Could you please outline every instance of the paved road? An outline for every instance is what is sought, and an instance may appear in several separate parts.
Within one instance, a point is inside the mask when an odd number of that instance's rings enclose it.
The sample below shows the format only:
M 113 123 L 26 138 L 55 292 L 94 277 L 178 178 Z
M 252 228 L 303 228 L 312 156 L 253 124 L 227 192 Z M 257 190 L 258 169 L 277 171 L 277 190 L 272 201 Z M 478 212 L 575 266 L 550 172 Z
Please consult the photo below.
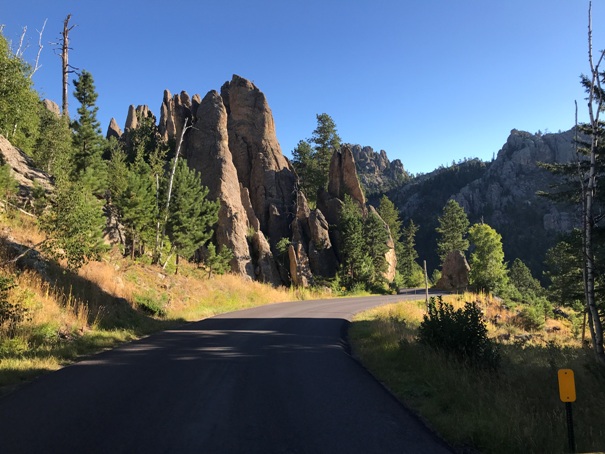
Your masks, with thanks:
M 450 451 L 372 378 L 348 353 L 344 336 L 348 322 L 354 313 L 373 306 L 414 296 L 365 297 L 277 304 L 218 316 L 158 334 L 94 356 L 89 359 L 42 377 L 0 400 L 0 453 L 378 453 L 441 453 Z

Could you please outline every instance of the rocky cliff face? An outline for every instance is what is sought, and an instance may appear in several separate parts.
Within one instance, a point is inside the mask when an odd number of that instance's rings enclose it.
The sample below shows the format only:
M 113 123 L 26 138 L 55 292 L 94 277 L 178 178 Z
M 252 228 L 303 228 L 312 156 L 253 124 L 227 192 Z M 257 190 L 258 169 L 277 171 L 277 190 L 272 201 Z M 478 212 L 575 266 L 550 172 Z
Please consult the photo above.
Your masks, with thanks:
M 391 162 L 388 158 L 387 154 L 383 149 L 379 152 L 375 152 L 372 147 L 366 146 L 347 144 L 351 151 L 355 160 L 357 173 L 362 186 L 369 197 L 375 194 L 381 194 L 410 180 L 410 176 L 404 168 L 402 162 L 398 159 Z
M 357 177 L 355 160 L 350 149 L 345 147 L 334 155 L 325 207 L 311 210 L 303 193 L 298 190 L 297 178 L 289 162 L 283 155 L 276 135 L 273 117 L 265 95 L 251 82 L 234 74 L 232 80 L 222 85 L 220 94 L 212 89 L 202 100 L 199 95 L 189 96 L 185 91 L 173 96 L 166 90 L 161 104 L 158 131 L 164 141 L 174 144 L 179 141 L 185 124 L 194 126 L 185 130 L 181 150 L 189 165 L 201 173 L 202 183 L 209 188 L 209 197 L 220 201 L 219 219 L 215 239 L 218 245 L 232 250 L 234 254 L 231 266 L 233 272 L 276 285 L 290 284 L 305 286 L 313 283 L 318 276 L 334 277 L 339 263 L 334 241 L 338 235 L 334 228 L 344 196 L 348 194 L 365 208 L 365 198 Z M 130 107 L 123 133 L 113 120 L 107 135 L 128 141 L 128 132 L 137 128 L 137 115 L 152 116 L 147 106 Z M 284 237 L 290 241 L 286 251 L 278 250 L 277 245 Z M 389 274 L 394 268 L 393 257 L 389 254 Z M 380 166 L 389 165 L 384 153 Z
M 549 200 L 537 195 L 537 191 L 549 191 L 558 181 L 557 177 L 541 167 L 537 163 L 565 163 L 575 159 L 573 140 L 575 134 L 573 130 L 561 133 L 539 135 L 513 129 L 494 162 L 488 163 L 472 160 L 448 168 L 444 168 L 418 178 L 411 183 L 387 194 L 395 201 L 405 220 L 410 218 L 422 228 L 417 237 L 418 252 L 425 257 L 433 269 L 438 265 L 435 252 L 437 219 L 448 199 L 453 198 L 465 208 L 471 222 L 478 222 L 482 219 L 502 235 L 506 260 L 521 259 L 533 270 L 536 276 L 541 276 L 545 251 L 556 242 L 558 234 L 571 230 L 577 217 L 573 207 L 556 206 Z

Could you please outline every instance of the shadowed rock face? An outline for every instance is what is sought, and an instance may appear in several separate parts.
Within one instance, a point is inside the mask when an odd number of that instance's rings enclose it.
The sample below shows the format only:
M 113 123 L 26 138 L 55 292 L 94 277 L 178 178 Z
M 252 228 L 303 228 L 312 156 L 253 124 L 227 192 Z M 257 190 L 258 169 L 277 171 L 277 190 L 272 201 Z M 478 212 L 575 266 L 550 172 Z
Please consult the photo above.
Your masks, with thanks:
M 276 137 L 273 117 L 264 94 L 251 82 L 238 76 L 234 75 L 231 81 L 223 85 L 220 92 L 228 114 L 229 145 L 240 183 L 248 189 L 251 203 L 260 224 L 261 230 L 266 233 L 273 245 L 283 237 L 289 237 L 289 225 L 292 220 L 296 194 L 295 187 L 296 177 L 287 160 L 283 155 Z
M 229 148 L 227 126 L 227 114 L 220 95 L 215 91 L 210 91 L 199 104 L 196 115 L 198 119 L 196 127 L 191 130 L 188 141 L 186 158 L 189 166 L 201 173 L 202 183 L 209 188 L 208 198 L 220 201 L 219 217 L 216 232 L 217 245 L 229 248 L 234 254 L 231 264 L 232 271 L 254 277 L 254 269 L 246 236 L 249 222 L 247 214 L 242 203 L 239 183 Z
M 189 126 L 194 121 L 193 117 L 200 103 L 200 99 L 199 95 L 194 95 L 193 100 L 190 97 L 184 90 L 179 94 L 172 96 L 169 90 L 165 90 L 160 112 L 160 120 L 158 126 L 159 133 L 164 141 L 172 140 L 179 141 L 186 119 Z

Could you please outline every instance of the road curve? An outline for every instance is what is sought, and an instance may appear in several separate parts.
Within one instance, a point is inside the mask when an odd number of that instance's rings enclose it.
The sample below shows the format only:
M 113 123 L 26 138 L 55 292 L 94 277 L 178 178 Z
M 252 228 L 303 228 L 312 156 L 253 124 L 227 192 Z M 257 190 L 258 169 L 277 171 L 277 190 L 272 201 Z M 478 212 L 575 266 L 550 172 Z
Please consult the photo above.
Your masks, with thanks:
M 348 322 L 355 313 L 377 305 L 415 297 L 403 296 L 366 297 L 282 303 L 226 314 L 156 334 L 100 354 L 45 376 L 0 399 L 0 453 L 354 453 L 443 453 L 451 451 L 400 404 L 348 354 L 344 336 Z

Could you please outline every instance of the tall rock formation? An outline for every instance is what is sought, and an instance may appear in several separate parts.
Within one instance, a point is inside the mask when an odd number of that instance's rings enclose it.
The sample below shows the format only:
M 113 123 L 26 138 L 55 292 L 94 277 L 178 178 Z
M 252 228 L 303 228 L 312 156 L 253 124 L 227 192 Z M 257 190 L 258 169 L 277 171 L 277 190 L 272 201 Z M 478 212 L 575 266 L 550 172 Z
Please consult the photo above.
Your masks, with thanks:
M 229 147 L 227 125 L 227 113 L 220 96 L 216 91 L 210 91 L 199 104 L 196 115 L 198 120 L 189 137 L 186 157 L 189 167 L 200 172 L 203 184 L 209 188 L 208 198 L 220 201 L 219 218 L 216 233 L 216 238 L 219 245 L 230 249 L 234 256 L 231 262 L 231 268 L 233 272 L 254 277 L 254 271 L 247 239 L 247 230 L 250 224 L 247 213 L 242 204 L 239 183 Z
M 194 95 L 193 100 L 184 90 L 179 94 L 172 96 L 169 90 L 165 90 L 162 103 L 160 110 L 160 118 L 158 126 L 158 131 L 164 141 L 175 140 L 179 140 L 186 120 L 190 126 L 194 121 L 194 115 L 200 103 L 200 99 L 199 95 Z
M 231 81 L 223 85 L 220 92 L 228 114 L 229 145 L 240 183 L 248 189 L 252 206 L 260 222 L 261 229 L 268 237 L 273 248 L 280 238 L 290 236 L 289 227 L 292 220 L 296 194 L 295 186 L 296 177 L 288 161 L 283 155 L 276 137 L 273 117 L 264 94 L 251 82 L 234 74 Z

